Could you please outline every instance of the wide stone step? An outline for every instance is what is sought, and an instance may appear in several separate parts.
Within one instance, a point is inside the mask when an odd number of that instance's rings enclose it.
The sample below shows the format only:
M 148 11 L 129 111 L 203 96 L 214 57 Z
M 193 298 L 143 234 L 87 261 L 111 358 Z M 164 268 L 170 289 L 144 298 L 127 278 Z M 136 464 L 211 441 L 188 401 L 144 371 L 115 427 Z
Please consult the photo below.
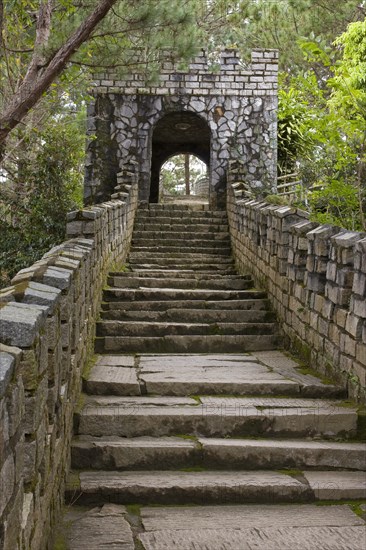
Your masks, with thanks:
M 193 279 L 196 281 L 204 280 L 209 281 L 213 281 L 220 280 L 225 281 L 241 279 L 244 280 L 252 280 L 252 276 L 250 274 L 238 276 L 237 274 L 233 273 L 228 274 L 219 272 L 214 272 L 200 271 L 192 269 L 181 270 L 173 269 L 168 269 L 135 269 L 130 271 L 120 272 L 110 272 L 109 277 L 111 281 L 113 277 L 126 278 L 133 277 L 175 279 Z
M 120 309 L 101 311 L 101 317 L 103 320 L 138 321 L 171 322 L 192 323 L 248 323 L 275 322 L 275 317 L 274 313 L 268 311 L 254 310 L 235 310 L 213 309 L 209 310 L 205 309 L 193 309 L 171 308 L 164 311 L 155 311 L 150 309 L 133 311 L 126 311 L 121 308 Z
M 112 289 L 104 289 L 103 296 L 105 301 L 143 300 L 147 301 L 160 300 L 158 301 L 169 300 L 185 300 L 216 301 L 247 300 L 267 298 L 265 291 L 247 290 L 233 290 L 235 291 L 223 290 L 195 289 L 174 289 L 169 288 L 159 289 L 154 288 L 126 289 L 110 288 Z
M 170 470 L 189 468 L 203 468 L 244 470 L 273 469 L 293 469 L 300 470 L 307 469 L 324 470 L 335 469 L 366 470 L 366 444 L 358 443 L 342 443 L 323 440 L 314 441 L 302 440 L 206 438 L 163 437 L 159 438 L 147 437 L 132 438 L 79 436 L 73 440 L 71 452 L 73 469 L 118 470 L 152 470 L 159 464 L 159 469 Z
M 143 263 L 154 264 L 159 264 L 176 267 L 177 263 L 188 267 L 192 265 L 198 266 L 201 271 L 205 264 L 215 265 L 219 264 L 232 266 L 234 265 L 233 258 L 227 255 L 221 255 L 216 253 L 209 254 L 205 254 L 189 252 L 184 253 L 182 252 L 170 252 L 172 253 L 164 252 L 143 252 L 131 252 L 129 256 L 129 263 L 131 264 L 135 263 L 139 264 Z
M 96 332 L 97 336 L 148 336 L 185 335 L 251 335 L 274 334 L 276 327 L 275 323 L 230 323 L 216 322 L 211 324 L 207 323 L 160 322 L 148 321 L 125 321 L 105 320 L 97 322 L 97 328 Z
M 210 261 L 202 262 L 198 264 L 193 260 L 189 260 L 188 262 L 180 261 L 176 261 L 169 258 L 167 259 L 159 259 L 158 261 L 151 263 L 146 263 L 141 260 L 130 260 L 128 265 L 132 271 L 149 270 L 164 270 L 168 271 L 174 269 L 184 272 L 190 271 L 203 273 L 204 272 L 212 275 L 217 274 L 224 276 L 225 275 L 237 275 L 234 262 L 232 261 L 219 262 L 216 264 Z
M 210 301 L 202 300 L 154 300 L 146 301 L 142 300 L 134 301 L 111 301 L 102 303 L 102 309 L 105 311 L 112 311 L 119 310 L 135 312 L 146 311 L 150 312 L 159 311 L 161 312 L 173 310 L 200 310 L 207 311 L 207 314 L 210 315 L 211 310 L 216 311 L 220 310 L 225 311 L 233 310 L 234 311 L 266 311 L 270 308 L 269 300 L 265 299 L 265 293 L 260 291 L 251 291 L 256 293 L 261 292 L 262 298 L 248 298 L 240 300 L 214 300 Z
M 211 221 L 218 223 L 227 223 L 227 215 L 225 211 L 189 211 L 182 209 L 162 209 L 160 210 L 139 210 L 136 217 L 137 221 L 146 220 L 157 221 L 164 220 L 165 223 L 170 223 L 166 220 L 170 220 L 174 224 L 178 220 L 182 223 L 186 224 L 191 223 L 201 223 L 205 224 Z
M 192 289 L 208 289 L 231 290 L 242 290 L 249 289 L 254 286 L 251 278 L 247 279 L 240 277 L 225 279 L 226 278 L 215 279 L 193 278 L 189 277 L 185 278 L 151 277 L 140 277 L 134 273 L 130 273 L 125 276 L 112 276 L 108 277 L 108 285 L 115 287 L 126 288 L 169 288 Z
M 148 238 L 143 236 L 138 237 L 134 234 L 132 241 L 132 250 L 136 247 L 154 248 L 157 247 L 175 247 L 179 246 L 182 247 L 183 245 L 191 247 L 194 249 L 212 248 L 218 249 L 223 248 L 230 248 L 230 241 L 229 237 L 222 239 L 209 238 L 209 237 L 203 235 L 198 238 L 193 238 L 192 235 L 188 235 L 183 233 L 178 236 L 180 237 L 173 237 L 168 234 L 164 236 Z M 196 233 L 195 237 L 197 237 Z
M 141 241 L 151 244 L 161 240 L 168 244 L 177 242 L 183 240 L 183 241 L 188 240 L 191 242 L 197 241 L 202 242 L 217 243 L 230 243 L 230 237 L 228 231 L 206 231 L 202 228 L 206 227 L 201 225 L 201 229 L 193 231 L 192 228 L 188 231 L 181 230 L 177 231 L 171 230 L 164 231 L 160 230 L 151 231 L 143 230 L 134 230 L 133 235 L 133 239 L 136 241 Z
M 133 231 L 138 232 L 144 231 L 149 232 L 156 232 L 164 234 L 177 233 L 184 233 L 193 236 L 200 234 L 207 235 L 207 238 L 212 235 L 223 233 L 224 234 L 228 234 L 228 226 L 227 222 L 219 223 L 216 221 L 212 222 L 197 223 L 193 220 L 185 222 L 175 220 L 173 223 L 161 222 L 157 222 L 152 219 L 148 219 L 140 221 L 136 218 Z
M 364 478 L 360 472 L 306 471 L 297 478 L 286 474 L 273 471 L 247 471 L 243 472 L 213 471 L 201 472 L 163 471 L 131 471 L 127 472 L 98 470 L 71 474 L 66 490 L 66 500 L 77 499 L 78 504 L 90 504 L 99 505 L 105 502 L 113 502 L 123 504 L 141 504 L 152 503 L 157 504 L 212 503 L 244 503 L 311 502 L 332 496 L 333 500 L 365 498 L 366 492 Z
M 164 398 L 165 405 L 158 399 L 139 397 L 134 398 L 103 396 L 86 398 L 84 409 L 76 415 L 77 433 L 81 435 L 130 437 L 147 436 L 157 437 L 184 434 L 202 437 L 277 437 L 284 438 L 295 437 L 352 438 L 357 436 L 358 418 L 356 409 L 344 407 L 337 400 L 311 400 L 292 398 L 249 398 L 200 397 L 200 404 L 191 399 L 189 404 L 181 405 L 179 400 L 184 398 Z
M 318 378 L 311 375 L 302 373 L 299 365 L 283 356 L 282 364 L 266 365 L 257 356 L 267 352 L 257 352 L 256 354 L 224 355 L 201 354 L 177 355 L 104 355 L 98 356 L 95 364 L 84 378 L 84 391 L 90 394 L 107 395 L 138 395 L 142 394 L 166 396 L 207 395 L 234 395 L 255 396 L 257 406 L 270 403 L 267 396 L 264 401 L 258 401 L 258 396 L 281 395 L 306 398 L 302 403 L 306 406 L 315 404 L 307 398 L 312 397 L 336 398 L 345 396 L 344 388 L 323 382 Z M 170 404 L 162 396 L 160 401 L 155 397 L 149 404 Z M 181 398 L 179 404 L 197 404 L 188 399 L 186 403 Z M 298 399 L 295 404 L 300 405 L 301 403 Z M 140 398 L 138 403 L 142 403 Z
M 260 335 L 169 335 L 157 337 L 139 336 L 113 336 L 97 337 L 95 341 L 95 353 L 138 353 L 142 350 L 146 353 L 225 353 L 246 352 L 264 350 L 270 350 L 278 348 L 280 344 L 280 340 L 277 336 L 264 334 Z
M 207 246 L 192 245 L 189 241 L 186 244 L 178 246 L 161 244 L 153 246 L 133 245 L 130 254 L 130 259 L 135 258 L 137 254 L 148 254 L 149 256 L 155 254 L 173 254 L 177 256 L 183 254 L 188 254 L 189 256 L 201 254 L 205 255 L 226 256 L 230 256 L 231 252 L 231 246 L 222 246 L 222 244 Z

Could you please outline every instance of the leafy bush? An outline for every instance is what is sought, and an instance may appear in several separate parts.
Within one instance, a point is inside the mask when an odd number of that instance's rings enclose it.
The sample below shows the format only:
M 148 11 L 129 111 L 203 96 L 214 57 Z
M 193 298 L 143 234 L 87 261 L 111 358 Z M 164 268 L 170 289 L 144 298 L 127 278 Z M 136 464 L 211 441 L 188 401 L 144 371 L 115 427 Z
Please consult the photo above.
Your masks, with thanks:
M 53 246 L 60 243 L 65 237 L 66 213 L 82 205 L 82 162 L 84 154 L 84 134 L 71 117 L 56 124 L 54 120 L 39 134 L 33 135 L 27 146 L 26 154 L 19 162 L 17 168 L 17 182 L 12 181 L 1 201 L 2 213 L 0 224 L 1 237 L 0 244 L 0 286 L 6 286 L 17 271 L 33 263 Z

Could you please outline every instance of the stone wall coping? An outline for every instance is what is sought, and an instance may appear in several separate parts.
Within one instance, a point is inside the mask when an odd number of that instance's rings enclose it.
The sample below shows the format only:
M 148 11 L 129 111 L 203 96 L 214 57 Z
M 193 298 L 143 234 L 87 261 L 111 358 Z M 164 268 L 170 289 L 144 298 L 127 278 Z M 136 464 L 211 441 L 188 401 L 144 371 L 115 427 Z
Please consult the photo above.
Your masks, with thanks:
M 355 232 L 343 230 L 339 233 L 330 237 L 331 243 L 335 244 L 344 248 L 349 248 L 354 246 L 357 241 L 361 240 L 365 237 L 365 233 Z
M 308 233 L 320 225 L 315 222 L 312 222 L 308 220 L 302 220 L 292 225 L 290 229 L 291 232 L 297 234 L 304 235 Z
M 312 230 L 307 233 L 307 236 L 309 240 L 321 239 L 327 240 L 332 236 L 340 231 L 340 228 L 336 226 L 325 224 L 326 225 L 321 225 Z

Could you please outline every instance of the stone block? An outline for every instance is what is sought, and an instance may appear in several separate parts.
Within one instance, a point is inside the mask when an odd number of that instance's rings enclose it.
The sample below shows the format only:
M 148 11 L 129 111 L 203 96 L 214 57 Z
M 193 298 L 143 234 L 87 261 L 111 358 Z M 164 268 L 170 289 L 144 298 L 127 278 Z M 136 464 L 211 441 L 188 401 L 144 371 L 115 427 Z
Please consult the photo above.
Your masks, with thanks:
M 0 398 L 2 398 L 5 394 L 14 372 L 15 361 L 14 357 L 7 353 L 0 351 Z
M 0 496 L 0 517 L 9 502 L 15 490 L 15 468 L 13 456 L 9 455 L 5 461 L 1 469 L 0 474 L 0 481 L 1 485 Z
M 33 305 L 18 303 L 9 303 L 0 308 L 0 337 L 3 343 L 26 348 L 32 346 L 39 332 L 45 323 L 45 319 L 48 308 L 45 306 Z

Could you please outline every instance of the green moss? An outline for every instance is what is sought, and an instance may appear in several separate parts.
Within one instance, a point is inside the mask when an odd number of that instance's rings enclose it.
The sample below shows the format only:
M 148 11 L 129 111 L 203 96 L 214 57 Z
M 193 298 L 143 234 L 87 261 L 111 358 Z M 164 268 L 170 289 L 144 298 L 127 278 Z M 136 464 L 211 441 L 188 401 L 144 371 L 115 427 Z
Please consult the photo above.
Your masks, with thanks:
M 296 477 L 301 476 L 303 475 L 303 471 L 296 469 L 280 469 L 282 470 L 277 470 L 277 472 L 283 474 L 283 475 L 287 475 L 291 477 Z
M 197 404 L 199 405 L 203 404 L 201 402 L 201 400 L 200 396 L 196 395 L 189 395 L 188 397 L 196 401 Z
M 197 436 L 193 435 L 183 434 L 174 434 L 173 437 L 177 437 L 185 440 L 198 441 L 198 440 Z
M 92 355 L 86 363 L 86 364 L 83 371 L 82 378 L 86 381 L 89 377 L 91 369 L 92 369 L 96 362 L 98 358 L 98 355 Z
M 78 400 L 74 411 L 76 414 L 81 412 L 85 404 L 86 399 L 86 395 L 82 393 L 81 393 Z
M 126 507 L 127 513 L 134 516 L 139 516 L 140 518 L 141 512 L 141 508 L 142 506 L 138 504 L 127 504 Z
M 334 381 L 332 379 L 322 375 L 318 372 L 312 368 L 305 366 L 301 366 L 299 367 L 295 367 L 297 372 L 304 375 L 310 375 L 320 380 L 323 384 L 330 385 L 334 385 Z
M 55 542 L 54 540 L 53 550 L 67 550 L 68 548 L 64 535 L 62 533 L 58 532 L 56 535 Z

